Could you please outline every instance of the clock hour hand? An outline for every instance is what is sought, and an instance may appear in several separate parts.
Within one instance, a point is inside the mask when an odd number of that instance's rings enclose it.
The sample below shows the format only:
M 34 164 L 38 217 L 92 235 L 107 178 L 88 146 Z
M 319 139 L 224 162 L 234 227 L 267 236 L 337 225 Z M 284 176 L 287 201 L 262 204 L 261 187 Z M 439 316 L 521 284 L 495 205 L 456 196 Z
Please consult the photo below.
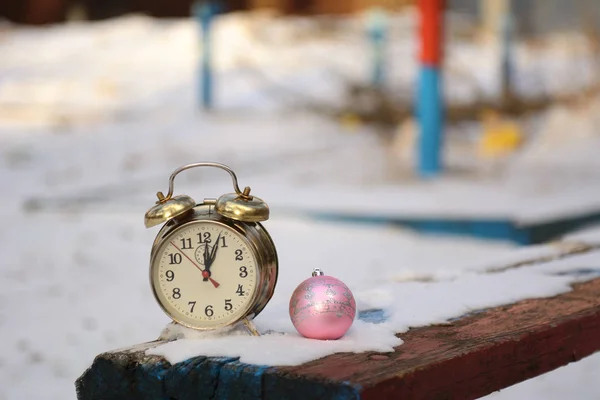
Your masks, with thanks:
M 203 281 L 208 281 L 208 276 L 205 276 L 204 272 L 209 270 L 210 268 L 210 257 L 208 251 L 208 243 L 205 242 L 204 245 L 203 257 L 205 269 L 203 272 Z M 206 275 L 210 275 L 210 272 L 208 272 Z

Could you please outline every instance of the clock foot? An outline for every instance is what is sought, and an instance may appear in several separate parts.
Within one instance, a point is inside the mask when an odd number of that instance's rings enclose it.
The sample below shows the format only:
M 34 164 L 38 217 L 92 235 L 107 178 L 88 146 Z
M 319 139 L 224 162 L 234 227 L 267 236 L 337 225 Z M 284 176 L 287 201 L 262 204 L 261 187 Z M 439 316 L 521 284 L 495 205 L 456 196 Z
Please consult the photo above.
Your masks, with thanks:
M 254 336 L 261 336 L 253 321 L 247 318 L 244 318 L 242 321 L 245 326 L 250 333 Z

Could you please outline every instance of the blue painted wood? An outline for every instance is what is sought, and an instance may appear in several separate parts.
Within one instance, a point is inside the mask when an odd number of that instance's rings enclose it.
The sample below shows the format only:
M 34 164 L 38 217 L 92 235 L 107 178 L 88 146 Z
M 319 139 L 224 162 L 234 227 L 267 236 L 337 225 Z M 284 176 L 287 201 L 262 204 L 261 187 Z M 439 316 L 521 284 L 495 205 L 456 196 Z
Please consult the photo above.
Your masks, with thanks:
M 128 362 L 122 357 L 115 357 L 111 359 L 105 359 L 101 357 L 97 357 L 93 366 L 93 372 L 99 373 L 92 373 L 91 368 L 78 380 L 76 384 L 78 399 L 104 399 L 108 398 L 116 400 L 124 400 L 135 399 L 134 393 L 134 389 L 131 384 L 133 377 L 133 373 L 127 368 Z
M 387 316 L 384 310 L 380 309 L 370 309 L 368 310 L 359 311 L 358 319 L 368 323 L 372 323 L 377 324 L 385 322 L 387 320 Z
M 509 220 L 464 219 L 418 218 L 411 219 L 407 218 L 398 218 L 391 216 L 382 216 L 378 217 L 340 214 L 334 213 L 314 213 L 310 215 L 318 219 L 338 222 L 395 225 L 406 227 L 423 233 L 430 234 L 469 236 L 491 240 L 508 240 L 522 245 L 543 243 L 560 237 L 578 228 L 600 221 L 600 211 L 566 218 L 559 218 L 549 221 L 526 225 L 519 224 Z
M 144 399 L 151 400 L 163 400 L 168 399 L 165 394 L 163 389 L 166 375 L 168 370 L 168 363 L 163 360 L 155 360 L 153 359 L 151 363 L 143 363 L 133 370 L 134 393 L 144 393 Z
M 181 400 L 194 400 L 215 399 L 220 386 L 229 384 L 223 380 L 220 374 L 223 368 L 230 363 L 237 363 L 237 358 L 228 358 L 222 357 L 218 358 L 196 357 L 171 366 L 169 363 L 168 368 L 165 374 L 164 392 L 168 399 L 175 398 Z M 141 375 L 138 379 L 145 379 Z M 233 396 L 230 398 L 242 398 Z
M 422 177 L 430 177 L 438 175 L 441 170 L 441 149 L 443 122 L 443 102 L 441 88 L 441 69 L 430 66 L 422 65 L 420 70 L 417 105 L 417 116 L 420 127 L 420 132 L 418 146 L 419 157 L 418 168 L 419 172 Z
M 271 367 L 265 366 L 249 365 L 237 362 L 230 362 L 221 368 L 219 379 L 220 382 L 215 393 L 215 398 L 220 399 L 230 399 L 237 398 L 254 399 L 259 400 L 263 398 L 263 374 Z
M 94 361 L 92 365 L 76 382 L 77 396 L 78 400 L 217 400 L 259 400 L 263 399 L 284 400 L 338 399 L 343 400 L 360 400 L 359 388 L 346 382 L 317 382 L 279 373 L 277 369 L 272 367 L 240 363 L 236 358 L 204 357 L 200 356 L 172 365 L 158 356 L 145 356 L 145 349 L 137 351 L 125 351 L 100 354 Z
M 590 224 L 600 222 L 600 211 L 573 216 L 568 218 L 563 218 L 532 225 L 525 227 L 528 231 L 529 239 L 528 243 L 541 243 L 556 238 L 574 230 Z
M 264 387 L 263 396 L 264 400 L 293 400 L 297 399 L 310 400 L 361 400 L 360 393 L 361 389 L 360 385 L 354 385 L 349 382 L 332 382 L 324 379 L 320 381 L 313 379 L 309 380 L 305 377 L 282 373 L 272 370 L 265 374 L 263 383 Z
M 555 274 L 559 276 L 564 276 L 566 275 L 571 276 L 575 276 L 587 279 L 600 278 L 600 268 L 592 268 L 589 267 L 585 268 L 581 268 L 574 270 L 566 271 Z

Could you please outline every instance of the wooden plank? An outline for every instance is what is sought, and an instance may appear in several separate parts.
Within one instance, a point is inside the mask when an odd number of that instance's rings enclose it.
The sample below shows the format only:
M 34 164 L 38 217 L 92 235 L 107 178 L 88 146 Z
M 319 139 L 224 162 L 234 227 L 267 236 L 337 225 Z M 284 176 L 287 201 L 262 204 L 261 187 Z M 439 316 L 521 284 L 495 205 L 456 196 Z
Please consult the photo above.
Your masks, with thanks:
M 558 238 L 572 231 L 587 225 L 600 222 L 600 212 L 592 212 L 533 224 L 523 225 L 508 219 L 491 219 L 475 218 L 471 219 L 441 218 L 400 218 L 392 216 L 362 216 L 330 212 L 328 213 L 305 213 L 309 216 L 319 219 L 331 221 L 342 221 L 371 224 L 389 224 L 403 226 L 424 233 L 447 235 L 470 236 L 491 240 L 507 240 L 524 245 L 544 243 Z
M 575 285 L 573 291 L 553 298 L 529 300 L 480 312 L 446 324 L 413 329 L 401 335 L 405 342 L 392 353 L 341 353 L 295 367 L 274 367 L 245 365 L 233 359 L 197 357 L 174 366 L 156 356 L 145 356 L 143 349 L 157 344 L 152 343 L 129 350 L 102 354 L 76 383 L 79 400 L 117 399 L 301 399 L 388 399 L 407 398 L 430 399 L 470 399 L 479 397 L 578 360 L 600 350 L 600 279 Z

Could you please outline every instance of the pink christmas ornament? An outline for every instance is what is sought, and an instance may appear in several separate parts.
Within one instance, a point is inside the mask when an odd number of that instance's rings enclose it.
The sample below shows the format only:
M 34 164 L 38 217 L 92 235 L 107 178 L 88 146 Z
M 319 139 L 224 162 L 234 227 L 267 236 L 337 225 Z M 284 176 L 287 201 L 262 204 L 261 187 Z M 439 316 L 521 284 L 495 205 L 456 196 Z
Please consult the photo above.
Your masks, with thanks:
M 293 324 L 300 334 L 308 338 L 326 340 L 333 340 L 341 338 L 348 330 L 353 323 L 356 312 L 356 305 L 352 292 L 343 282 L 330 276 L 325 276 L 318 268 L 313 271 L 312 276 L 304 281 L 296 288 L 291 297 L 289 307 L 289 313 Z

